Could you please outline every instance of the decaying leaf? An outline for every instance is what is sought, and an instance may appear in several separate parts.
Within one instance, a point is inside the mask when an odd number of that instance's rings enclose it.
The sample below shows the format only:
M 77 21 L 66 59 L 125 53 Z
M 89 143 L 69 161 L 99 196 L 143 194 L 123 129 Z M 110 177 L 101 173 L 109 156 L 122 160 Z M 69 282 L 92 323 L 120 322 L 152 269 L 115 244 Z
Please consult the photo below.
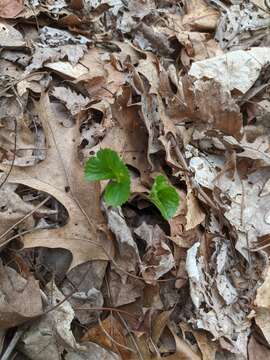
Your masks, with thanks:
M 32 360 L 44 360 L 49 358 L 53 360 L 59 359 L 59 355 L 66 349 L 73 349 L 80 350 L 84 347 L 77 344 L 71 330 L 71 323 L 74 317 L 74 312 L 68 301 L 65 301 L 56 308 L 56 309 L 49 312 L 31 326 L 23 335 L 20 341 L 20 347 L 22 352 Z M 50 301 L 52 305 L 56 305 L 65 298 L 53 283 L 52 286 L 47 288 L 47 296 L 51 297 Z
M 258 48 L 253 48 L 247 51 L 240 50 L 227 53 L 221 56 L 216 57 L 194 63 L 189 71 L 189 75 L 196 77 L 198 79 L 202 79 L 203 77 L 217 81 L 227 90 L 237 90 L 246 93 L 255 82 L 259 75 L 261 70 L 265 64 L 269 62 L 270 58 L 269 52 L 267 48 L 260 47 Z
M 58 200 L 68 211 L 70 218 L 67 224 L 62 227 L 57 229 L 43 230 L 36 231 L 24 237 L 24 247 L 31 247 L 42 246 L 47 247 L 62 247 L 71 251 L 73 258 L 72 267 L 89 260 L 94 259 L 108 259 L 108 254 L 112 245 L 109 241 L 104 242 L 106 236 L 102 229 L 104 221 L 99 205 L 99 185 L 86 183 L 83 178 L 83 175 L 79 176 L 83 171 L 76 155 L 76 135 L 78 131 L 77 127 L 65 128 L 55 121 L 57 115 L 49 101 L 48 95 L 44 95 L 36 106 L 37 113 L 42 123 L 46 136 L 48 152 L 45 160 L 34 167 L 31 167 L 24 170 L 14 167 L 8 182 L 22 184 L 44 192 L 49 194 Z M 1 169 L 8 171 L 6 166 L 1 165 Z M 62 141 L 59 140 L 57 134 L 59 134 Z M 62 135 L 64 130 L 65 136 Z M 72 174 L 76 174 L 75 178 Z
M 155 283 L 155 281 L 168 272 L 175 266 L 174 258 L 169 247 L 166 243 L 166 236 L 161 229 L 157 226 L 153 227 L 144 223 L 139 227 L 135 229 L 135 234 L 139 237 L 146 242 L 146 252 L 144 256 L 140 265 L 143 277 L 147 283 Z
M 190 1 L 185 1 L 187 9 L 187 13 L 183 19 L 183 25 L 194 30 L 210 30 L 215 28 L 219 17 L 219 15 L 217 11 L 209 6 L 206 1 L 202 0 L 188 0 Z
M 130 351 L 128 351 L 127 342 L 125 335 L 125 330 L 120 322 L 113 316 L 109 316 L 98 325 L 90 329 L 86 332 L 81 340 L 82 342 L 89 341 L 95 342 L 101 346 L 114 352 L 118 352 L 123 358 L 129 358 Z M 108 333 L 110 337 L 107 336 Z
M 38 283 L 32 276 L 27 280 L 26 280 L 10 267 L 4 266 L 1 263 L 0 268 L 1 294 L 0 309 L 0 327 L 5 328 L 14 327 L 19 325 L 32 319 L 38 318 L 42 313 L 42 304 L 41 295 Z
M 240 1 L 200 0 L 71 0 L 0 0 L 0 194 L 0 241 L 1 247 L 0 287 L 2 292 L 1 319 L 7 332 L 1 357 L 25 356 L 30 359 L 105 360 L 179 360 L 250 360 L 269 356 L 270 332 L 269 291 L 270 197 L 270 105 L 269 101 L 270 57 L 269 0 Z M 107 178 L 102 177 L 91 183 L 84 181 L 83 165 L 104 148 L 117 153 L 130 177 L 130 196 L 119 192 L 114 198 L 123 199 L 120 207 L 105 206 Z M 160 196 L 165 179 L 169 179 L 172 197 Z M 12 355 L 8 353 L 23 330 L 24 332 Z M 124 175 L 119 166 L 114 177 Z M 48 311 L 39 317 L 45 304 Z M 172 202 L 171 210 L 163 205 Z M 27 321 L 28 329 L 20 325 Z M 38 284 L 29 274 L 39 279 Z M 47 283 L 52 277 L 56 283 Z
M 240 303 L 240 295 L 243 289 L 236 289 L 233 284 L 231 279 L 235 277 L 234 269 L 229 267 L 232 260 L 232 256 L 229 246 L 225 243 L 221 244 L 216 238 L 216 249 L 209 267 L 208 271 L 203 259 L 198 253 L 199 247 L 199 243 L 195 243 L 188 251 L 187 256 L 186 268 L 190 280 L 191 296 L 193 303 L 197 310 L 195 318 L 192 320 L 199 329 L 207 329 L 216 338 L 221 340 L 223 345 L 227 342 L 227 348 L 241 356 L 246 357 L 247 345 L 250 324 L 247 315 L 248 309 L 246 309 L 246 313 L 239 307 Z M 212 268 L 215 269 L 215 276 L 209 284 L 207 272 Z M 208 311 L 203 309 L 203 304 L 207 304 Z
M 61 87 L 57 87 L 53 89 L 52 95 L 63 103 L 71 113 L 71 115 L 75 115 L 81 111 L 88 103 L 89 99 L 80 94 L 77 94 L 70 89 L 70 88 Z
M 23 0 L 14 0 L 10 1 L 6 0 L 1 0 L 0 5 L 0 17 L 5 18 L 13 18 L 17 16 L 23 9 L 24 8 L 24 4 Z
M 25 45 L 25 42 L 21 33 L 12 27 L 12 26 L 5 22 L 1 21 L 0 26 L 0 43 L 1 47 L 5 48 L 14 47 L 21 47 Z M 1 4 L 0 2 L 0 17 L 1 15 L 1 11 L 3 11 L 3 7 L 2 9 Z M 9 7 L 12 3 L 8 2 L 9 1 L 4 0 L 4 2 L 10 3 Z M 4 17 L 3 14 L 2 17 Z

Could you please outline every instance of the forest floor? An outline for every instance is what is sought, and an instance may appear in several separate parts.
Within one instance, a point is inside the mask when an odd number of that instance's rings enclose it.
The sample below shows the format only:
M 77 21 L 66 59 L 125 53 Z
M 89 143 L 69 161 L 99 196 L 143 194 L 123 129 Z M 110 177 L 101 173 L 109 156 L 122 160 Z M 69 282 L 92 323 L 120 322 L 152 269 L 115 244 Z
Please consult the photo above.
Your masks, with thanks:
M 69 0 L 0 0 L 0 281 L 0 359 L 33 360 L 158 360 L 253 360 L 270 359 L 270 272 L 268 256 L 270 237 L 270 5 L 267 0 Z M 107 206 L 103 195 L 107 181 L 87 182 L 84 175 L 84 164 L 102 148 L 116 151 L 128 168 L 131 179 L 131 197 L 120 207 Z M 163 175 L 179 194 L 180 204 L 172 217 L 167 221 L 147 197 L 157 175 Z

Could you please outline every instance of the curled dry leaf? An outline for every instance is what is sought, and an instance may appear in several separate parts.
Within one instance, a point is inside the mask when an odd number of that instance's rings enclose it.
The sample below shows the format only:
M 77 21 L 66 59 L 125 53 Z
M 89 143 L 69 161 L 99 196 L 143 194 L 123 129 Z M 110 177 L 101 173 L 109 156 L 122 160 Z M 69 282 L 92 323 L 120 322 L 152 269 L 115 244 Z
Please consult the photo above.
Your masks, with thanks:
M 17 326 L 32 319 L 36 318 L 42 314 L 42 303 L 40 289 L 37 281 L 31 276 L 27 281 L 13 269 L 9 267 L 5 266 L 4 267 L 1 262 L 0 267 L 0 280 L 1 284 L 0 297 L 1 297 L 0 304 L 0 328 L 8 328 Z
M 168 360 L 178 360 L 179 358 L 187 360 L 201 360 L 201 356 L 193 350 L 190 344 L 189 344 L 183 339 L 178 336 L 174 327 L 172 324 L 169 324 L 169 328 L 174 338 L 176 346 L 176 353 L 167 357 Z
M 136 272 L 136 268 L 138 264 L 139 258 L 139 254 L 138 250 L 137 245 L 129 228 L 126 222 L 121 210 L 117 208 L 106 208 L 106 213 L 108 221 L 108 226 L 109 228 L 115 236 L 117 241 L 117 247 L 116 260 L 117 264 L 127 271 Z M 126 276 L 124 275 L 120 270 L 120 275 Z M 117 268 L 114 270 L 117 271 Z
M 205 214 L 201 209 L 197 199 L 193 194 L 191 190 L 189 190 L 187 194 L 186 200 L 187 204 L 186 224 L 185 228 L 187 231 L 193 229 L 198 225 L 202 223 L 205 219 Z
M 95 260 L 97 261 L 90 261 L 77 266 L 69 272 L 61 285 L 61 290 L 66 297 L 73 292 L 74 293 L 69 301 L 74 310 L 76 319 L 82 324 L 88 325 L 97 321 L 100 315 L 100 311 L 91 311 L 91 307 L 98 308 L 102 308 L 104 301 L 101 289 L 107 266 L 107 261 Z M 76 283 L 76 293 L 74 290 L 74 286 Z
M 190 113 L 189 117 L 194 119 L 194 121 L 204 122 L 210 129 L 213 128 L 217 129 L 229 135 L 233 135 L 234 137 L 239 138 L 242 130 L 242 115 L 239 107 L 233 99 L 229 90 L 215 79 L 207 80 L 198 80 L 192 81 L 192 77 L 186 77 L 182 79 L 183 84 L 184 98 Z
M 143 290 L 145 286 L 143 282 L 139 279 L 135 278 L 131 276 L 127 277 L 124 272 L 121 272 L 118 267 L 118 272 L 115 270 L 110 271 L 108 278 L 108 282 L 110 294 L 111 305 L 115 307 L 121 306 L 135 302 L 139 298 L 141 298 L 143 294 Z M 122 276 L 119 274 L 122 273 Z
M 71 323 L 74 317 L 74 312 L 68 301 L 65 301 L 53 310 L 44 315 L 41 319 L 32 324 L 28 330 L 23 335 L 20 341 L 20 348 L 23 353 L 32 360 L 45 360 L 50 359 L 55 360 L 59 359 L 59 354 L 63 353 L 64 349 L 69 350 L 69 349 L 80 350 L 85 348 L 76 343 L 76 341 L 71 330 Z M 64 299 L 63 295 L 58 289 L 54 283 L 47 286 L 46 293 L 50 301 L 51 306 L 54 306 Z
M 232 267 L 233 261 L 233 256 L 229 244 L 225 243 L 222 244 L 221 239 L 215 239 L 215 243 L 216 249 L 212 256 L 211 261 L 206 265 L 203 257 L 199 255 L 199 243 L 195 243 L 187 252 L 186 268 L 190 283 L 190 290 L 192 301 L 197 310 L 194 318 L 192 321 L 198 328 L 208 330 L 217 340 L 218 338 L 223 347 L 225 343 L 227 349 L 241 356 L 246 357 L 247 346 L 250 324 L 247 315 L 249 310 L 238 306 L 241 302 L 240 297 L 245 288 L 236 288 L 232 281 L 237 275 L 237 269 Z M 213 281 L 207 282 L 208 272 L 215 269 L 215 274 Z
M 139 227 L 134 230 L 135 234 L 139 237 L 146 242 L 146 251 L 140 265 L 141 271 L 143 277 L 147 283 L 152 284 L 158 279 L 162 276 L 170 271 L 175 265 L 174 258 L 169 247 L 166 243 L 167 237 L 157 224 L 156 226 L 147 225 L 144 221 Z

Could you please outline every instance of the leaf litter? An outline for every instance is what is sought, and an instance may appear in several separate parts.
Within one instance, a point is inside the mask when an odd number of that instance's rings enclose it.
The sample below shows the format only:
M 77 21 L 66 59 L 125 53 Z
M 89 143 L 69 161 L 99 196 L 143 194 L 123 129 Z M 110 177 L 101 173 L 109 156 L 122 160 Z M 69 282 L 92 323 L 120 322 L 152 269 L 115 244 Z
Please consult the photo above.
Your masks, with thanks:
M 1 252 L 0 283 L 1 287 L 0 320 L 3 342 L 1 357 L 7 358 L 11 353 L 14 359 L 104 359 L 108 360 L 193 359 L 211 360 L 228 359 L 242 360 L 269 357 L 270 335 L 270 285 L 269 264 L 270 228 L 270 171 L 269 33 L 270 9 L 268 1 L 221 1 L 217 0 L 155 1 L 39 1 L 0 0 L 0 83 L 0 236 Z M 110 149 L 116 152 L 127 166 L 131 180 L 131 196 L 121 207 L 113 208 L 102 202 L 107 181 L 88 183 L 84 178 L 83 169 L 87 160 L 101 149 Z M 180 196 L 180 203 L 174 216 L 167 222 L 147 196 L 157 178 L 165 179 Z

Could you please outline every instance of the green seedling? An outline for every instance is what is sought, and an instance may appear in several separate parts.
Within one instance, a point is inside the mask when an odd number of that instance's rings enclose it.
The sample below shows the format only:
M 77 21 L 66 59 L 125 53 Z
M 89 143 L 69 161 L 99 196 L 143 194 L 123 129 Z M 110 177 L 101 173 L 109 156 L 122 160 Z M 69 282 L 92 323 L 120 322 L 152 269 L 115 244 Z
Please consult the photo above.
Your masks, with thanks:
M 116 152 L 110 149 L 102 149 L 97 152 L 96 156 L 89 158 L 85 166 L 85 176 L 86 180 L 91 181 L 110 180 L 105 189 L 104 199 L 107 204 L 114 207 L 120 206 L 128 200 L 130 193 L 130 175 L 127 167 Z M 180 199 L 178 194 L 175 188 L 169 184 L 165 176 L 159 175 L 154 179 L 154 183 L 148 197 L 147 197 L 159 210 L 164 218 L 168 220 L 173 217 L 179 205 Z

